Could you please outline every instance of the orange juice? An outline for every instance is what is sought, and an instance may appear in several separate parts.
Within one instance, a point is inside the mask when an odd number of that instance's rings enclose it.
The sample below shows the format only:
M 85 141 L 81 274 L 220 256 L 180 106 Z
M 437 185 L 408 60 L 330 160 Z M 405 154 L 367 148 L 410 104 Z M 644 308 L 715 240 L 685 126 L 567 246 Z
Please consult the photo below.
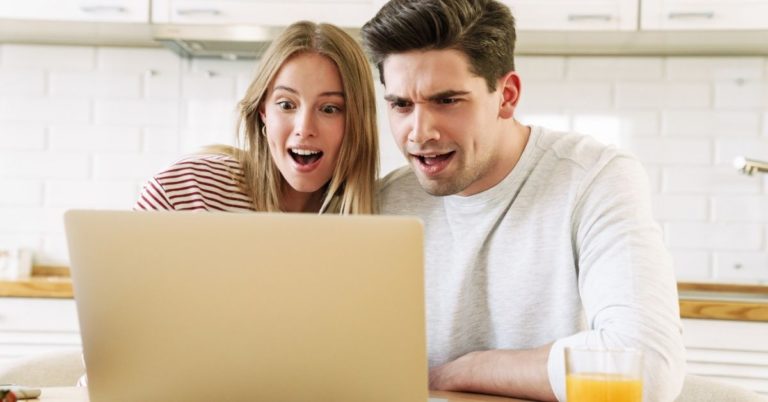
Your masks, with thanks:
M 576 374 L 567 374 L 566 379 L 567 402 L 642 402 L 642 380 L 637 378 L 632 378 L 617 374 L 583 373 Z

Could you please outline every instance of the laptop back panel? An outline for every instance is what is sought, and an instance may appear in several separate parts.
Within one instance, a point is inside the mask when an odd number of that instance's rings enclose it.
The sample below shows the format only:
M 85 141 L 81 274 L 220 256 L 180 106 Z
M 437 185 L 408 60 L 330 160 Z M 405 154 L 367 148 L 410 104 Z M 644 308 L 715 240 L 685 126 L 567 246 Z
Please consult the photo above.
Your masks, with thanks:
M 144 400 L 231 401 L 427 401 L 427 367 L 424 317 L 422 227 L 416 219 L 391 217 L 348 217 L 289 214 L 255 214 L 101 211 L 68 211 L 65 218 L 75 290 L 92 402 Z

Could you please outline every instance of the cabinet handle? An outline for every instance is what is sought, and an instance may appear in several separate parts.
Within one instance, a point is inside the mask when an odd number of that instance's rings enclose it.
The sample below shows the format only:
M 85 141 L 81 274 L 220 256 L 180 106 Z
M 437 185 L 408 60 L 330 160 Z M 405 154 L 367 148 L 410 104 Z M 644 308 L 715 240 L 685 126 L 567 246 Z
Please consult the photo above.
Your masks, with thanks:
M 194 16 L 203 15 L 216 16 L 221 15 L 221 11 L 217 9 L 179 9 L 175 12 L 180 16 Z
M 80 10 L 86 13 L 96 14 L 113 13 L 125 13 L 128 11 L 125 7 L 119 6 L 90 5 L 92 6 L 81 6 Z
M 714 12 L 709 11 L 707 12 L 672 12 L 668 14 L 668 19 L 714 19 Z
M 569 14 L 567 18 L 569 22 L 595 21 L 604 21 L 606 22 L 614 20 L 614 16 L 610 14 Z

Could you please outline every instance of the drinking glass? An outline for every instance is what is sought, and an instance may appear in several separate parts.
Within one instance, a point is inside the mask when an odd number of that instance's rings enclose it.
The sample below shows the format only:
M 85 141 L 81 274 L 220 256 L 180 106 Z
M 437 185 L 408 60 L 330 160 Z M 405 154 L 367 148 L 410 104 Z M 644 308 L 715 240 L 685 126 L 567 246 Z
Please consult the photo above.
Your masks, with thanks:
M 566 390 L 567 402 L 642 402 L 642 352 L 635 349 L 600 349 L 576 347 L 566 347 L 565 352 L 566 374 Z

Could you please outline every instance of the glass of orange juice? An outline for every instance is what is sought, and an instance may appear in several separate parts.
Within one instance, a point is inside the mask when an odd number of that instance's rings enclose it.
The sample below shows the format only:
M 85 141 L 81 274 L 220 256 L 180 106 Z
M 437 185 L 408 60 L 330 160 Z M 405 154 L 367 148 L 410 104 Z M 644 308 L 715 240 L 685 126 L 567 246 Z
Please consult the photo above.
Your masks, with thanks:
M 566 390 L 567 402 L 642 402 L 642 352 L 635 349 L 603 349 L 568 347 L 565 350 L 566 376 Z

